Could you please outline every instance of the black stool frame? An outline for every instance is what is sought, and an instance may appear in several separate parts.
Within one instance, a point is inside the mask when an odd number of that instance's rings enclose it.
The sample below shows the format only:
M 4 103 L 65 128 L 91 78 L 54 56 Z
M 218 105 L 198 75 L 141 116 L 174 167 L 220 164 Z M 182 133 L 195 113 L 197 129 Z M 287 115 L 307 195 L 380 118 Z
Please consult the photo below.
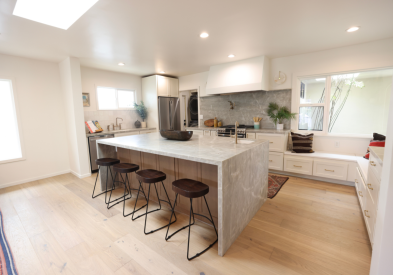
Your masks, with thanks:
M 188 233 L 187 255 L 187 258 L 189 261 L 201 255 L 213 246 L 218 240 L 218 235 L 212 216 L 208 205 L 205 196 L 202 197 L 204 198 L 210 217 L 210 219 L 207 217 L 203 215 L 199 214 L 193 212 L 192 202 L 193 198 L 190 198 L 190 208 L 189 225 L 187 225 L 179 229 L 170 235 L 168 236 L 170 224 L 169 222 L 167 232 L 166 234 L 165 239 L 167 241 L 173 236 L 182 230 L 188 227 L 189 228 Z M 196 254 L 190 258 L 189 254 L 190 234 L 191 226 L 195 224 L 195 219 L 194 215 L 197 215 L 205 218 L 212 223 L 213 226 L 217 237 L 217 239 L 207 247 L 207 248 L 200 252 Z M 177 192 L 176 195 L 174 206 L 172 209 L 172 212 L 170 220 L 171 222 L 172 216 L 174 213 L 174 208 L 175 208 L 178 196 Z M 193 217 L 193 221 L 191 224 L 191 215 Z
M 93 191 L 92 196 L 93 199 L 103 194 L 105 194 L 105 202 L 107 205 L 107 192 L 112 191 L 114 187 L 114 185 L 112 185 L 112 189 L 110 190 L 108 190 L 108 171 L 110 172 L 112 180 L 113 183 L 114 181 L 112 171 L 111 172 L 110 166 L 106 166 L 107 168 L 106 185 L 106 190 L 98 194 L 94 194 L 97 182 L 98 177 L 100 173 L 101 166 L 99 166 L 97 174 Z
M 146 232 L 147 214 L 149 214 L 153 212 L 158 211 L 162 209 L 161 205 L 161 201 L 169 204 L 171 209 L 172 209 L 172 205 L 171 203 L 163 181 L 161 181 L 161 183 L 165 192 L 168 201 L 160 199 L 159 195 L 157 190 L 156 183 L 149 183 L 149 188 L 146 205 L 142 206 L 142 207 L 136 210 L 135 209 L 139 195 L 139 189 L 138 191 L 138 196 L 135 203 L 134 208 L 134 210 L 132 216 L 132 221 L 133 221 L 143 216 L 145 216 L 144 230 L 144 234 L 147 235 L 153 233 L 166 227 L 169 227 L 170 224 L 172 224 L 177 221 L 177 218 L 175 214 L 175 220 L 167 225 L 161 227 L 157 229 L 153 230 L 149 232 Z M 150 211 L 148 211 L 148 207 L 150 194 L 150 190 L 151 184 L 155 184 L 154 185 L 156 191 L 158 202 L 160 207 L 157 209 Z M 145 206 L 146 206 L 146 212 L 134 218 L 134 213 L 144 207 Z M 141 188 L 143 193 L 142 181 L 139 181 L 140 186 L 139 188 L 140 190 Z M 172 213 L 171 215 L 171 220 L 172 218 Z

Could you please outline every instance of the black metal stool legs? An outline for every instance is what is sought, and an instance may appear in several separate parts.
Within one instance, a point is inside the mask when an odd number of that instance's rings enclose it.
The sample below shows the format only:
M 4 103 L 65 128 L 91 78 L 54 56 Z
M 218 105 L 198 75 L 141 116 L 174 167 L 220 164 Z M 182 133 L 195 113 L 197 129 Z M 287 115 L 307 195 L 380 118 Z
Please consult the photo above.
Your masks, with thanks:
M 124 201 L 125 204 L 125 200 L 131 199 L 132 196 L 131 191 L 127 186 L 126 181 L 125 181 L 120 172 L 120 176 L 122 180 L 123 181 L 119 181 L 113 180 L 112 189 L 111 188 L 109 199 L 107 203 L 107 209 L 109 209 L 114 206 Z M 115 190 L 115 183 L 118 182 L 125 184 L 124 185 L 124 195 L 112 201 L 111 202 L 111 198 L 113 190 Z M 115 180 L 116 179 L 118 172 L 116 172 L 115 176 Z M 130 195 L 129 199 L 125 197 L 128 195 Z M 117 202 L 111 205 L 110 204 L 114 202 Z M 128 179 L 128 175 L 126 174 L 127 179 Z M 127 190 L 127 195 L 126 193 Z M 124 200 L 121 200 L 122 199 Z
M 199 214 L 193 212 L 192 202 L 192 198 L 190 198 L 190 210 L 189 225 L 187 225 L 181 228 L 173 233 L 169 236 L 168 235 L 170 223 L 168 225 L 167 233 L 165 239 L 167 241 L 174 235 L 178 233 L 180 231 L 188 227 L 189 229 L 188 235 L 187 254 L 187 260 L 191 260 L 199 256 L 205 252 L 213 246 L 218 240 L 218 235 L 212 216 L 206 200 L 205 196 L 203 196 L 204 199 L 209 213 L 210 219 L 207 217 L 203 215 Z M 213 226 L 217 237 L 217 239 L 207 247 L 207 248 L 200 252 L 190 258 L 189 256 L 189 252 L 190 234 L 191 226 L 195 224 L 195 219 L 194 215 L 197 215 L 205 218 L 212 223 Z M 176 194 L 176 197 L 173 209 L 172 208 L 172 213 L 174 213 L 174 209 L 176 204 L 178 194 Z M 191 215 L 193 219 L 193 220 L 192 224 L 191 222 Z
M 107 195 L 107 191 L 108 192 L 112 190 L 108 190 L 107 186 L 108 180 L 108 175 L 109 166 L 107 166 L 107 173 L 106 186 L 106 190 L 100 193 L 95 195 L 96 194 L 94 194 L 97 182 L 98 177 L 100 172 L 101 166 L 99 166 L 99 167 L 96 178 L 94 187 L 93 191 L 92 196 L 93 199 L 105 193 L 105 203 L 107 203 L 107 198 L 106 200 Z M 113 186 L 112 187 L 113 189 Z
M 160 199 L 159 194 L 158 196 L 158 191 L 156 187 L 156 183 L 153 183 L 156 191 L 157 197 L 159 204 L 160 207 L 157 209 L 150 211 L 148 211 L 148 208 L 150 196 L 150 190 L 151 184 L 149 184 L 149 187 L 146 206 L 146 211 L 145 213 L 140 215 L 135 218 L 132 217 L 132 220 L 134 220 L 140 217 L 145 216 L 144 233 L 146 235 L 153 233 L 164 228 L 177 221 L 176 213 L 175 216 L 175 220 L 167 225 L 161 227 L 151 231 L 147 232 L 146 231 L 147 218 L 147 214 L 154 213 L 152 212 L 158 211 L 162 209 L 161 202 L 165 202 L 169 204 L 171 209 L 172 209 L 172 205 L 170 201 L 169 197 L 164 184 L 161 182 L 167 198 L 168 199 L 167 201 L 165 200 Z M 140 187 L 143 190 L 141 181 L 140 183 Z M 136 202 L 135 204 L 134 208 L 135 210 Z M 144 206 L 140 208 L 140 209 L 144 207 Z M 137 212 L 139 210 L 138 208 Z M 171 218 L 172 220 L 172 215 Z

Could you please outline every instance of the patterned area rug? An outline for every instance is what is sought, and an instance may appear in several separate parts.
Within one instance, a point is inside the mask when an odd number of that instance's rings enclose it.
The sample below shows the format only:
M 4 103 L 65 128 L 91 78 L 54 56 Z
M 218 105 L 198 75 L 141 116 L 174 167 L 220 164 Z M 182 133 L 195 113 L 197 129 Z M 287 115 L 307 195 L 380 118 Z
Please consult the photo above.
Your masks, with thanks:
M 272 199 L 273 198 L 275 197 L 281 188 L 287 181 L 290 178 L 288 177 L 284 177 L 280 176 L 272 175 L 269 174 L 268 181 L 268 198 Z
M 0 263 L 0 275 L 17 275 L 18 273 L 15 264 L 11 249 L 9 245 L 4 232 L 3 215 L 0 209 Z

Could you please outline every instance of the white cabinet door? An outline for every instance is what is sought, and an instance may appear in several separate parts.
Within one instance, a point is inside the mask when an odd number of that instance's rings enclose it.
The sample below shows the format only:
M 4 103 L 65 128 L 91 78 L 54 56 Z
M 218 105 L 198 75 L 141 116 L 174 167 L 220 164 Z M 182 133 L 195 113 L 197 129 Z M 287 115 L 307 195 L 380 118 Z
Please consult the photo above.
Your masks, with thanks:
M 157 96 L 169 96 L 169 92 L 168 85 L 169 87 L 168 79 L 167 77 L 161 76 L 157 76 Z
M 213 136 L 218 136 L 218 131 L 211 131 L 210 135 Z
M 210 135 L 210 130 L 204 130 L 204 135 L 206 136 L 210 136 L 211 134 Z
M 178 79 L 170 78 L 168 78 L 168 83 L 169 93 L 171 97 L 179 97 L 179 83 Z
M 273 152 L 269 152 L 269 169 L 278 170 L 282 171 L 283 169 L 283 159 L 284 159 L 283 155 L 284 155 L 283 153 Z
M 264 139 L 269 141 L 269 151 L 282 152 L 286 151 L 285 150 L 285 146 L 284 145 L 285 141 L 285 137 L 284 135 L 270 134 L 266 134 L 256 133 L 256 139 Z
M 251 139 L 256 139 L 256 133 L 246 133 L 246 138 Z
M 341 180 L 345 181 L 347 179 L 348 167 L 348 162 L 338 161 L 326 160 L 318 159 L 314 159 L 313 175 L 316 176 L 335 179 Z
M 204 135 L 204 131 L 202 130 L 191 130 L 193 131 L 193 135 L 199 135 L 203 136 Z M 189 130 L 191 129 L 186 129 Z
M 302 157 L 284 156 L 284 171 L 309 175 L 313 175 L 313 159 L 311 158 Z

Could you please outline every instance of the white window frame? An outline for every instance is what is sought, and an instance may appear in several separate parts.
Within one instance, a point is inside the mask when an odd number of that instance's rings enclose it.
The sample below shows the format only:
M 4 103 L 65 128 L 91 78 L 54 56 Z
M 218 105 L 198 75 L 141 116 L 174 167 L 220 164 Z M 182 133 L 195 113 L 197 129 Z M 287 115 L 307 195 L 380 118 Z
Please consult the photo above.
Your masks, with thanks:
M 137 103 L 137 94 L 136 90 L 122 88 L 108 87 L 109 86 L 96 85 L 95 89 L 96 91 L 96 106 L 98 111 L 106 111 L 125 110 L 132 110 L 136 109 L 134 107 L 128 108 L 119 108 L 118 96 L 118 92 L 119 90 L 124 91 L 129 91 L 134 93 L 134 102 Z M 99 107 L 99 103 L 98 88 L 107 88 L 116 90 L 116 104 L 117 108 L 115 109 L 100 109 Z
M 14 104 L 15 110 L 16 119 L 18 128 L 19 140 L 21 151 L 21 155 L 23 155 L 19 158 L 12 159 L 0 161 L 0 164 L 3 164 L 13 162 L 22 161 L 26 160 L 25 153 L 25 149 L 23 137 L 22 125 L 20 111 L 18 100 L 16 84 L 16 82 L 14 78 L 9 76 L 4 75 L 0 75 L 0 80 L 6 80 L 11 82 L 12 98 Z
M 328 133 L 329 112 L 330 108 L 331 82 L 331 76 L 334 75 L 349 74 L 365 72 L 384 70 L 393 69 L 393 67 L 385 67 L 381 68 L 377 68 L 363 69 L 347 71 L 335 72 L 331 72 L 320 74 L 296 74 L 296 73 L 292 75 L 292 107 L 291 105 L 292 112 L 297 113 L 295 120 L 294 118 L 295 125 L 291 124 L 291 129 L 293 132 L 304 133 L 313 133 L 317 136 L 338 137 L 345 137 L 372 138 L 372 133 L 368 134 L 336 134 Z M 317 103 L 303 104 L 300 103 L 300 84 L 302 80 L 313 79 L 317 78 L 326 78 L 325 87 L 325 102 L 320 104 Z M 300 107 L 305 107 L 320 106 L 324 106 L 324 110 L 323 131 L 299 130 L 299 115 Z

